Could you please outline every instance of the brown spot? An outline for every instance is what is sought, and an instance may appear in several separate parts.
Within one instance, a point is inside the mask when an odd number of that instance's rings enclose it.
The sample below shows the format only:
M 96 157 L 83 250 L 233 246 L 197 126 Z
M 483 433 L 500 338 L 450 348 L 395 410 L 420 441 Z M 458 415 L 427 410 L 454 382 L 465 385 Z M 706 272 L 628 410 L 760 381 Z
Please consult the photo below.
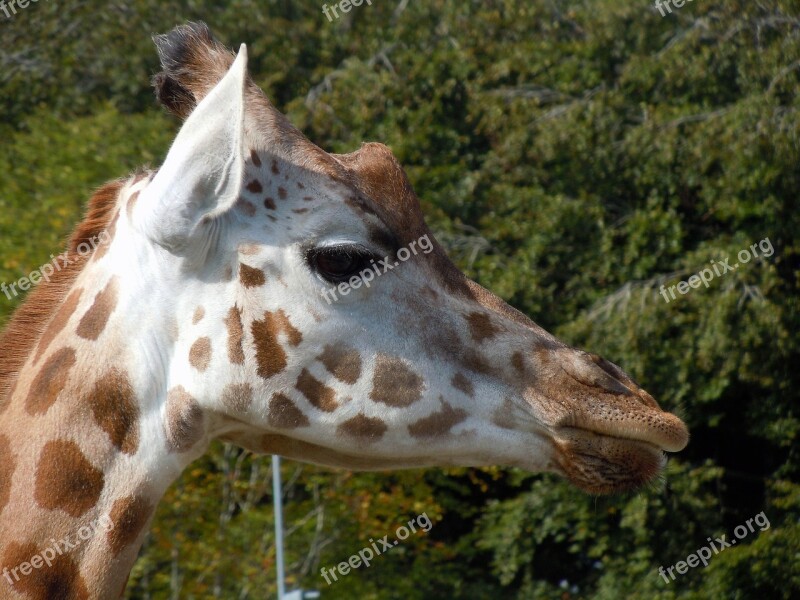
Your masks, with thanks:
M 36 502 L 43 508 L 51 510 L 59 509 L 74 517 L 82 516 L 97 504 L 104 485 L 103 473 L 92 465 L 75 442 L 63 440 L 54 440 L 46 443 L 42 449 L 36 471 L 34 495 Z
M 325 412 L 333 412 L 338 406 L 336 399 L 336 391 L 314 378 L 308 370 L 303 369 L 300 374 L 296 383 L 296 388 L 308 398 L 312 405 Z
M 257 152 L 253 149 L 252 149 L 250 153 L 251 159 L 254 165 L 254 166 L 259 167 L 262 165 L 261 160 Z
M 467 317 L 467 319 L 472 337 L 479 343 L 485 339 L 491 338 L 501 330 L 493 324 L 489 315 L 484 312 L 472 312 Z
M 88 340 L 96 340 L 105 328 L 110 316 L 117 304 L 117 278 L 115 275 L 101 292 L 96 295 L 94 302 L 90 309 L 86 312 L 79 323 L 77 330 L 77 334 L 81 337 Z
M 23 575 L 17 570 L 18 581 L 14 578 L 10 587 L 30 600 L 50 600 L 54 599 L 77 600 L 85 600 L 89 598 L 88 589 L 80 573 L 79 568 L 73 557 L 68 554 L 59 552 L 54 558 L 50 560 L 50 565 L 45 564 L 39 569 L 33 568 L 28 575 Z M 0 564 L 10 568 L 25 563 L 30 564 L 31 558 L 42 554 L 46 548 L 38 546 L 32 542 L 23 544 L 11 542 L 4 550 L 0 560 Z M 0 584 L 4 587 L 8 584 L 5 577 Z M 73 534 L 71 543 L 75 543 Z M 12 577 L 10 572 L 7 577 Z
M 276 160 L 272 159 L 271 169 L 272 173 L 276 175 L 280 173 Z
M 309 196 L 304 196 L 303 199 L 305 201 L 313 201 L 313 197 Z
M 230 308 L 228 315 L 224 320 L 228 331 L 228 352 L 229 360 L 235 364 L 244 364 L 243 338 L 244 334 L 240 308 L 234 306 Z
M 496 371 L 486 360 L 483 356 L 471 349 L 466 349 L 461 363 L 471 371 L 483 374 L 491 374 Z
M 521 352 L 517 351 L 512 356 L 512 364 L 517 373 L 521 375 L 525 374 L 526 370 L 523 356 Z
M 276 209 L 276 205 L 274 199 L 270 197 L 266 197 L 264 200 L 264 207 L 270 210 L 274 210 Z
M 323 364 L 327 370 L 339 380 L 349 384 L 354 384 L 360 376 L 361 370 L 361 359 L 358 351 L 351 347 L 344 345 L 332 346 L 334 345 L 325 345 L 323 352 L 318 358 Z
M 222 395 L 222 401 L 225 406 L 236 412 L 243 413 L 247 411 L 252 403 L 253 397 L 253 392 L 252 387 L 248 384 L 228 384 L 224 389 Z
M 137 452 L 139 440 L 139 409 L 136 399 L 135 393 L 127 375 L 116 369 L 112 369 L 97 382 L 85 400 L 90 407 L 97 423 L 109 436 L 113 445 L 124 453 L 132 455 Z
M 129 221 L 132 221 L 132 216 L 134 208 L 140 194 L 140 190 L 135 191 L 130 197 L 127 202 L 126 211 L 127 217 Z
M 301 182 L 297 182 L 297 187 L 300 189 L 305 189 L 305 187 L 303 183 Z
M 255 216 L 256 212 L 256 208 L 254 204 L 246 199 L 240 198 L 237 203 L 237 207 L 247 216 L 251 217 Z
M 114 502 L 108 515 L 113 525 L 107 532 L 108 543 L 111 549 L 112 557 L 116 558 L 126 547 L 136 542 L 143 531 L 154 508 L 146 497 L 138 496 L 129 496 L 118 499 Z
M 467 412 L 460 408 L 455 409 L 440 397 L 442 409 L 407 426 L 410 434 L 414 437 L 419 438 L 429 438 L 447 434 L 455 425 L 464 421 L 467 417 Z
M 297 214 L 303 214 L 309 211 L 309 209 L 307 208 L 298 208 L 296 209 L 292 209 L 292 213 L 293 212 Z
M 254 343 L 256 347 L 256 358 L 258 366 L 257 373 L 263 378 L 267 379 L 280 372 L 286 367 L 287 363 L 286 355 L 278 340 L 278 336 L 281 332 L 286 335 L 290 344 L 297 347 L 302 340 L 302 335 L 291 323 L 282 309 L 273 313 L 268 311 L 264 313 L 264 319 L 260 321 L 254 321 L 251 326 Z
M 246 187 L 246 189 L 252 193 L 258 193 L 262 192 L 262 187 L 261 183 L 257 180 L 252 180 Z
M 50 322 L 39 341 L 34 359 L 34 364 L 40 359 L 42 354 L 47 350 L 51 343 L 64 328 L 75 311 L 80 299 L 83 290 L 80 288 L 72 291 L 63 303 Z
M 187 451 L 199 441 L 204 436 L 204 416 L 202 410 L 196 400 L 181 386 L 177 386 L 169 391 L 166 404 L 166 419 L 164 424 L 168 450 L 181 453 Z
M 370 441 L 376 441 L 380 439 L 387 430 L 387 425 L 379 418 L 368 417 L 360 412 L 358 415 L 340 424 L 337 429 L 337 433 L 341 435 L 345 435 Z
M 287 197 L 287 193 L 286 189 L 282 187 L 278 187 L 278 194 L 280 199 L 286 199 Z
M 93 259 L 96 261 L 102 258 L 107 252 L 115 235 L 117 223 L 120 215 L 118 210 L 111 221 L 107 229 L 102 237 L 98 236 L 91 239 L 88 245 L 95 249 Z
M 196 324 L 202 320 L 205 314 L 204 308 L 202 306 L 198 306 L 194 312 L 192 320 L 192 324 Z
M 463 392 L 470 397 L 474 396 L 474 387 L 472 381 L 465 376 L 461 373 L 456 373 L 453 377 L 451 381 L 451 385 L 455 388 Z
M 503 404 L 494 411 L 492 417 L 492 423 L 503 429 L 515 430 L 520 420 L 516 415 L 517 413 L 517 409 L 514 403 L 509 398 L 505 398 Z
M 224 270 L 223 273 L 223 280 L 228 281 L 232 280 L 233 276 L 233 269 L 231 265 L 226 265 Z
M 37 373 L 32 383 L 25 403 L 27 412 L 32 415 L 45 414 L 55 402 L 61 391 L 66 385 L 71 369 L 76 362 L 76 353 L 71 347 L 65 347 L 52 354 Z
M 273 222 L 277 222 L 277 218 L 272 215 L 267 215 L 268 219 L 269 219 Z
M 411 405 L 422 397 L 423 379 L 407 366 L 406 362 L 401 359 L 379 353 L 376 358 L 375 370 L 373 378 L 373 386 L 369 396 L 372 400 L 396 407 L 403 407 Z
M 281 393 L 277 393 L 272 396 L 269 406 L 268 421 L 270 426 L 283 429 L 293 429 L 299 427 L 305 427 L 309 425 L 309 420 L 297 406 L 293 403 L 291 399 Z
M 212 351 L 211 342 L 210 338 L 206 337 L 201 337 L 196 340 L 190 348 L 189 357 L 189 361 L 192 366 L 200 372 L 204 372 L 210 363 Z
M 5 435 L 0 435 L 0 515 L 7 504 L 10 497 L 12 483 L 12 479 L 16 466 L 15 456 L 12 452 L 9 438 Z
M 262 270 L 252 267 L 240 262 L 239 271 L 239 277 L 242 284 L 247 288 L 258 287 L 264 285 L 266 279 Z

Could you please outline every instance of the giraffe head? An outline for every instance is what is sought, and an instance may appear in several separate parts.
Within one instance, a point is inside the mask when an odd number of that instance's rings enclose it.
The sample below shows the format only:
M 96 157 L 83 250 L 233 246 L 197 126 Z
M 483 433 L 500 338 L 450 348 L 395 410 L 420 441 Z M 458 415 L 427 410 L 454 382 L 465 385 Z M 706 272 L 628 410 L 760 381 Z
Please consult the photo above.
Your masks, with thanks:
M 121 295 L 129 278 L 147 279 L 147 317 L 167 323 L 164 373 L 167 392 L 164 411 L 165 435 L 173 451 L 192 456 L 203 448 L 202 440 L 218 437 L 252 449 L 354 470 L 439 465 L 511 465 L 534 471 L 557 471 L 588 492 L 603 493 L 639 486 L 663 468 L 665 451 L 678 451 L 686 445 L 689 433 L 680 419 L 666 412 L 615 364 L 566 345 L 461 273 L 450 261 L 424 222 L 419 202 L 402 168 L 385 145 L 371 143 L 348 155 L 327 154 L 294 129 L 247 76 L 244 44 L 235 57 L 215 40 L 204 25 L 191 24 L 155 38 L 164 70 L 154 79 L 158 98 L 170 111 L 186 119 L 160 170 L 122 189 L 126 206 L 108 255 L 132 254 L 118 280 Z

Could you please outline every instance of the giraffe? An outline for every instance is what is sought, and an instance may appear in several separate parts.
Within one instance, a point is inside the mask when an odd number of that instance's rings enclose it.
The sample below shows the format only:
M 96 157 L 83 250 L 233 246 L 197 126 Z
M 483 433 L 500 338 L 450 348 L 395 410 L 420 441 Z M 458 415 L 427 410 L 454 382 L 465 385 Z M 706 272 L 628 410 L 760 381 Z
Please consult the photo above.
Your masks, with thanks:
M 218 42 L 203 23 L 189 23 L 154 38 L 163 70 L 153 79 L 159 103 L 184 121 L 161 167 L 107 183 L 90 199 L 86 216 L 70 238 L 64 267 L 35 289 L 13 316 L 0 341 L 0 598 L 107 598 L 121 595 L 159 499 L 187 465 L 204 453 L 213 438 L 315 464 L 359 470 L 444 466 L 502 465 L 559 473 L 585 492 L 600 494 L 636 488 L 660 474 L 667 453 L 681 450 L 688 442 L 688 429 L 612 362 L 568 346 L 459 272 L 425 224 L 418 199 L 400 165 L 386 146 L 372 142 L 349 154 L 329 154 L 309 141 L 276 110 L 248 75 L 246 45 L 235 55 Z M 331 302 L 325 291 L 344 282 L 351 287 Z M 424 249 L 399 260 L 415 241 Z M 381 275 L 363 285 L 368 270 Z M 90 240 L 94 251 L 78 252 Z

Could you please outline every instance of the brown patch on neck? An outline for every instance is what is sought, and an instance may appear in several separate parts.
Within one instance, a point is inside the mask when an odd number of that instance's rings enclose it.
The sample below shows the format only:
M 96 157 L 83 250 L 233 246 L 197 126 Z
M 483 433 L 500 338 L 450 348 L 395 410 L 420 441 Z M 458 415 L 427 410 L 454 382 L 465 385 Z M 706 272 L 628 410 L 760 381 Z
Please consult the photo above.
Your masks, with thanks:
M 147 498 L 139 496 L 130 496 L 115 501 L 109 514 L 113 527 L 106 533 L 113 557 L 117 557 L 126 547 L 134 543 L 142 533 L 153 511 L 153 507 Z
M 260 270 L 242 263 L 241 262 L 239 269 L 239 275 L 241 283 L 247 288 L 258 287 L 264 285 L 266 281 L 265 274 Z
M 32 382 L 25 404 L 27 412 L 32 415 L 40 415 L 46 413 L 55 402 L 61 392 L 66 385 L 70 371 L 76 362 L 76 353 L 71 347 L 65 347 L 52 354 L 39 371 Z
M 112 313 L 116 307 L 118 299 L 118 292 L 117 277 L 114 276 L 102 291 L 97 294 L 93 304 L 80 320 L 76 333 L 81 337 L 88 340 L 97 340 L 105 328 Z
M 37 465 L 34 498 L 41 507 L 51 510 L 59 509 L 74 517 L 80 517 L 97 505 L 104 485 L 104 474 L 92 465 L 76 443 L 72 441 L 56 440 L 45 443 Z
M 229 360 L 234 364 L 244 364 L 243 340 L 244 334 L 240 308 L 234 306 L 229 311 L 228 316 L 223 320 L 228 330 L 228 352 Z
M 164 424 L 168 450 L 180 453 L 190 450 L 204 435 L 204 417 L 202 409 L 194 398 L 181 385 L 168 391 L 166 407 L 166 420 Z
M 12 588 L 30 600 L 51 600 L 55 598 L 61 598 L 73 600 L 85 600 L 89 598 L 88 589 L 80 573 L 79 566 L 68 553 L 59 554 L 46 566 L 39 569 L 34 569 L 26 576 L 19 577 L 19 581 L 14 581 Z M 11 566 L 24 563 L 29 564 L 30 558 L 41 554 L 43 549 L 34 542 L 23 543 L 12 542 L 5 548 L 0 560 L 0 564 Z M 4 579 L 0 584 L 4 588 L 8 582 Z
M 70 293 L 49 324 L 39 341 L 34 359 L 34 364 L 40 359 L 42 355 L 48 348 L 57 335 L 62 331 L 76 309 L 83 290 L 79 288 Z
M 27 359 L 33 351 L 42 335 L 46 325 L 69 293 L 75 281 L 87 262 L 89 255 L 77 253 L 77 247 L 82 242 L 95 239 L 107 228 L 124 182 L 117 180 L 104 185 L 90 199 L 86 216 L 74 232 L 66 252 L 69 262 L 54 272 L 49 281 L 43 281 L 28 295 L 25 301 L 15 312 L 0 338 L 0 348 L 4 349 L 0 355 L 0 413 L 8 400 L 11 389 Z
M 112 369 L 96 382 L 86 401 L 92 411 L 95 421 L 108 435 L 113 445 L 124 453 L 131 455 L 135 454 L 138 448 L 139 440 L 139 408 L 133 388 L 126 374 L 116 369 Z

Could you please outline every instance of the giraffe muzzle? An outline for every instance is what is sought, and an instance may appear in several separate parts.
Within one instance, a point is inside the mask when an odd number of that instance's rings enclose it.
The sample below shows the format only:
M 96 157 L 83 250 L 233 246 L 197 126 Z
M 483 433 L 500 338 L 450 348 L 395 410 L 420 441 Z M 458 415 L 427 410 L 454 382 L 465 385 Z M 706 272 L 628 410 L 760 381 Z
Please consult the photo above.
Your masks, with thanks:
M 661 409 L 653 397 L 636 383 L 618 366 L 596 355 L 569 349 L 570 356 L 561 362 L 564 372 L 579 385 L 570 389 L 579 392 L 575 404 L 574 426 L 607 436 L 646 443 L 667 452 L 677 452 L 685 448 L 689 440 L 689 430 L 680 418 Z

